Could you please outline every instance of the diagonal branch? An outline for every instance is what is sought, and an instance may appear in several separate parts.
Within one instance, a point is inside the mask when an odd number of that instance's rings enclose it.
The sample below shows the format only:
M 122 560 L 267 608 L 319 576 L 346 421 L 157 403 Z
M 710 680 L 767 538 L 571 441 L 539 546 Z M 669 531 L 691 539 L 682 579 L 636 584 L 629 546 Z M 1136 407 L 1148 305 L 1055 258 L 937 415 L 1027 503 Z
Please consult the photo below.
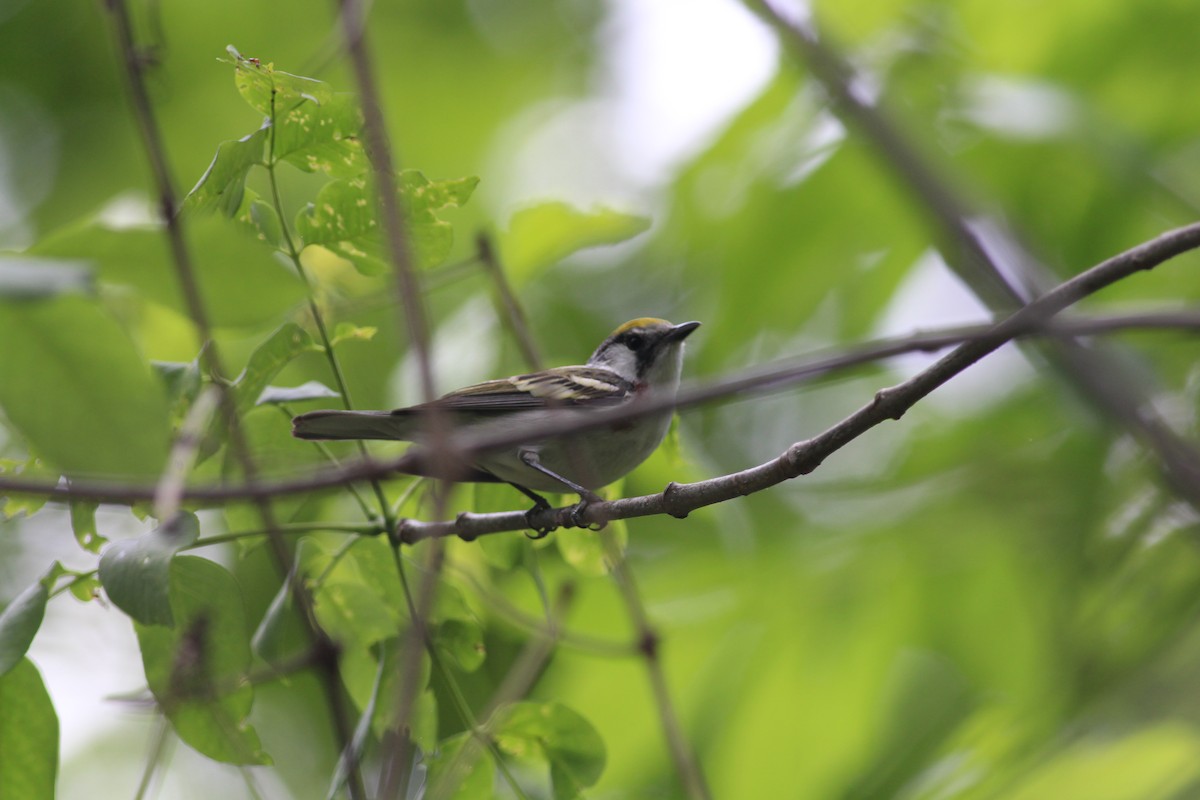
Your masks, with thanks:
M 545 435 L 562 435 L 614 423 L 667 408 L 686 408 L 738 395 L 778 390 L 839 370 L 907 353 L 935 351 L 982 337 L 994 337 L 995 323 L 871 342 L 816 357 L 778 362 L 682 389 L 675 399 L 659 398 L 579 419 L 564 420 L 538 429 Z M 1058 323 L 1051 324 L 1050 315 L 1103 288 L 1143 270 L 1151 269 L 1179 254 L 1200 247 L 1200 223 L 1170 231 L 1111 258 L 1073 278 L 1019 313 L 1022 325 L 1006 332 L 1012 338 L 1056 334 Z M 182 497 L 193 502 L 214 503 L 306 493 L 379 477 L 419 466 L 419 458 L 406 454 L 393 459 L 353 461 L 297 478 L 239 485 L 189 487 Z M 73 479 L 69 485 L 14 476 L 0 478 L 0 494 L 31 494 L 55 500 L 88 500 L 125 504 L 153 500 L 155 487 Z M 1196 314 L 1184 310 L 1164 313 L 1154 312 L 1094 319 L 1082 318 L 1065 323 L 1065 330 L 1075 336 L 1140 328 L 1196 327 Z M 518 443 L 528 436 L 523 430 L 485 438 L 459 435 L 467 454 Z
M 166 150 L 144 79 L 145 56 L 135 42 L 130 14 L 125 0 L 107 0 L 106 5 L 112 21 L 113 33 L 122 61 L 133 114 L 151 170 L 172 259 L 188 311 L 201 342 L 201 357 L 206 368 L 218 379 L 225 374 L 218 346 L 212 336 L 211 324 L 199 288 L 195 266 L 185 240 L 181 219 L 178 214 L 178 199 L 169 170 Z M 314 651 L 319 653 L 318 674 L 325 693 L 335 734 L 343 752 L 351 737 L 336 648 L 317 622 L 314 607 L 302 586 L 294 584 L 293 595 Z M 248 488 L 259 484 L 258 471 L 238 416 L 235 400 L 228 384 L 217 379 L 218 400 L 229 430 L 231 448 L 239 462 Z M 270 495 L 262 494 L 252 498 L 268 534 L 272 553 L 279 568 L 286 573 L 290 561 L 284 539 L 275 516 Z M 361 776 L 355 765 L 349 765 L 349 795 L 354 799 L 366 797 Z
M 580 518 L 584 524 L 665 513 L 681 518 L 698 508 L 760 491 L 816 469 L 828 456 L 885 420 L 900 419 L 906 411 L 931 392 L 1012 339 L 1043 329 L 1051 317 L 1071 304 L 1136 271 L 1151 268 L 1164 253 L 1159 249 L 1166 244 L 1175 254 L 1200 245 L 1200 224 L 1174 231 L 1113 258 L 1073 278 L 963 344 L 914 377 L 894 387 L 878 392 L 872 402 L 812 439 L 793 444 L 776 459 L 740 472 L 692 484 L 671 484 L 660 494 L 590 504 Z M 489 533 L 524 529 L 530 525 L 562 525 L 569 520 L 562 508 L 535 512 L 527 522 L 523 512 L 505 512 L 494 514 L 462 514 L 453 522 L 402 521 L 395 535 L 409 544 L 425 538 L 455 535 L 468 540 Z M 684 407 L 708 400 L 720 389 L 729 394 L 744 389 L 750 379 L 736 378 L 681 392 L 676 405 Z M 1194 474 L 1177 489 L 1195 492 L 1200 488 L 1200 474 Z M 786 375 L 767 372 L 758 377 L 783 379 Z M 825 372 L 823 365 L 816 363 L 808 367 L 815 373 Z M 839 366 L 851 360 L 842 357 Z
M 668 408 L 687 408 L 739 395 L 775 391 L 843 369 L 911 352 L 932 352 L 983 337 L 994 337 L 995 323 L 880 340 L 830 352 L 822 356 L 783 361 L 732 374 L 724 378 L 683 388 L 674 399 L 660 398 L 581 419 L 573 418 L 538 429 L 545 435 L 563 435 L 610 424 Z M 1151 312 L 1095 318 L 1077 318 L 1065 323 L 1051 322 L 1050 314 L 1137 272 L 1151 269 L 1175 256 L 1200 247 L 1200 223 L 1170 231 L 1111 258 L 1073 278 L 1018 314 L 1022 326 L 1006 331 L 1010 338 L 1048 335 L 1106 333 L 1130 329 L 1196 328 L 1197 314 L 1189 311 Z M 220 503 L 306 493 L 390 475 L 420 465 L 418 457 L 407 454 L 392 459 L 349 462 L 297 478 L 259 481 L 253 484 L 190 487 L 184 490 L 182 499 L 202 503 Z M 0 494 L 29 494 L 60 501 L 83 500 L 128 504 L 154 499 L 155 486 L 73 479 L 69 485 L 17 476 L 0 476 Z M 518 443 L 528 436 L 523 430 L 485 438 L 459 435 L 467 454 Z M 1040 322 L 1030 316 L 1035 312 L 1045 317 Z
M 867 84 L 808 19 L 788 18 L 769 0 L 744 0 L 745 4 L 777 32 L 785 49 L 810 70 L 829 96 L 834 111 L 873 145 L 883 160 L 922 203 L 946 244 L 943 250 L 948 265 L 993 309 L 1009 310 L 1048 284 L 1049 271 L 1020 240 L 994 225 L 994 246 L 985 246 L 975 212 L 955 185 L 926 159 L 867 89 Z M 1044 355 L 1091 406 L 1129 430 L 1157 456 L 1161 472 L 1170 486 L 1195 508 L 1200 508 L 1200 451 L 1177 435 L 1150 407 L 1141 382 L 1130 375 L 1124 364 L 1100 347 L 1086 348 L 1066 337 L 1041 349 Z

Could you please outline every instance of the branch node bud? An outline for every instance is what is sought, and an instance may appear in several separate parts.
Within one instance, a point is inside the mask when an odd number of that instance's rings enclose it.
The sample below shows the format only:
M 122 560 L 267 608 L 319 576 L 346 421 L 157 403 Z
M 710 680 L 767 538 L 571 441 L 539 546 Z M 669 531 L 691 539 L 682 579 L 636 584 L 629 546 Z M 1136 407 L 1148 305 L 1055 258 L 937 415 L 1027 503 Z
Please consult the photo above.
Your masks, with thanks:
M 460 512 L 455 519 L 455 533 L 463 542 L 471 542 L 477 540 L 478 534 L 470 530 L 468 525 L 470 516 L 467 512 Z
M 637 651 L 649 660 L 654 660 L 658 658 L 658 652 L 660 643 L 660 639 L 657 633 L 653 630 L 647 627 L 642 631 L 637 644 Z
M 666 512 L 671 516 L 677 519 L 685 519 L 689 515 L 690 511 L 683 502 L 680 496 L 682 488 L 677 482 L 670 481 L 663 491 L 663 499 Z

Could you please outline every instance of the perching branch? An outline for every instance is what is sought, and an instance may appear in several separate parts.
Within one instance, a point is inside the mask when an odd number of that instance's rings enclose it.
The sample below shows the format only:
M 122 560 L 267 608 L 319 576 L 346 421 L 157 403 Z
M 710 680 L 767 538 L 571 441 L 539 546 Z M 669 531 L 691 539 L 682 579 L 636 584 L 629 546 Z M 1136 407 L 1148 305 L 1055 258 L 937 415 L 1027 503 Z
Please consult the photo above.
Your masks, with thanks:
M 674 402 L 663 398 L 542 427 L 545 432 L 560 435 L 609 424 L 667 408 L 685 408 L 740 395 L 778 390 L 839 370 L 911 352 L 931 352 L 982 337 L 994 337 L 997 326 L 993 324 L 877 341 L 812 357 L 784 361 L 736 373 L 725 378 L 681 388 Z M 1188 312 L 1144 313 L 1050 324 L 1050 316 L 1075 302 L 1137 272 L 1151 269 L 1179 254 L 1200 247 L 1200 223 L 1170 231 L 1111 258 L 1068 281 L 1012 318 L 1021 320 L 1020 325 L 1006 329 L 1008 338 L 1053 335 L 1061 323 L 1073 336 L 1140 328 L 1193 327 L 1196 315 Z M 417 465 L 419 458 L 407 454 L 393 459 L 352 461 L 299 478 L 259 482 L 253 485 L 188 487 L 183 498 L 199 503 L 221 503 L 260 497 L 306 493 L 390 474 Z M 52 500 L 85 500 L 130 504 L 153 499 L 154 486 L 77 479 L 66 485 L 16 476 L 0 478 L 0 493 L 41 495 Z M 520 430 L 510 435 L 483 438 L 461 435 L 454 442 L 462 454 L 520 442 L 527 434 Z M 615 503 L 629 503 L 629 499 L 603 504 L 611 513 L 616 511 Z M 518 526 L 478 531 L 484 533 L 522 529 Z M 1044 318 L 1039 321 L 1029 315 L 1039 309 Z M 609 513 L 608 519 L 625 518 Z
M 873 401 L 816 437 L 792 445 L 777 458 L 743 471 L 691 484 L 671 484 L 660 494 L 590 504 L 581 517 L 584 524 L 666 513 L 681 518 L 696 509 L 760 491 L 814 470 L 831 454 L 887 419 L 898 419 L 919 400 L 1011 339 L 1046 329 L 1049 319 L 1069 305 L 1135 272 L 1153 267 L 1167 257 L 1200 246 L 1200 223 L 1173 231 L 1110 259 L 1064 283 L 1002 321 L 972 337 L 930 367 L 902 384 L 878 392 Z M 455 535 L 468 540 L 491 533 L 526 529 L 529 525 L 551 527 L 569 522 L 563 508 L 534 513 L 527 522 L 524 512 L 504 512 L 493 514 L 461 514 L 455 521 L 433 522 L 402 520 L 395 535 L 406 544 L 428 538 Z M 735 378 L 681 392 L 675 406 L 684 407 L 744 390 L 750 386 L 760 388 L 793 378 L 797 370 L 776 369 L 751 377 Z M 1181 488 L 1200 493 L 1200 475 L 1195 475 Z M 805 367 L 810 374 L 826 372 L 829 366 L 816 362 Z M 610 418 L 596 425 L 611 424 L 617 417 L 613 413 L 595 415 Z M 854 362 L 853 356 L 837 358 L 839 366 Z M 661 406 L 661 400 L 643 404 Z

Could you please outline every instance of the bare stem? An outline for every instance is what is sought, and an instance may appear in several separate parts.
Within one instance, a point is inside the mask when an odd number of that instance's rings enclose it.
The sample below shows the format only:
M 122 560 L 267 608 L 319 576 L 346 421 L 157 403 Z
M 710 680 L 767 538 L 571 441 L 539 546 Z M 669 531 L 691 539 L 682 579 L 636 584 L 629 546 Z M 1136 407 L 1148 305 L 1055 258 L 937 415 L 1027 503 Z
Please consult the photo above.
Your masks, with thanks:
M 650 623 L 635 579 L 611 531 L 602 531 L 600 535 L 604 544 L 612 576 L 618 587 L 637 632 L 640 652 L 645 662 L 661 724 L 677 772 L 688 796 L 694 800 L 710 800 L 712 795 L 698 761 L 680 725 L 669 691 L 660 655 L 660 637 Z

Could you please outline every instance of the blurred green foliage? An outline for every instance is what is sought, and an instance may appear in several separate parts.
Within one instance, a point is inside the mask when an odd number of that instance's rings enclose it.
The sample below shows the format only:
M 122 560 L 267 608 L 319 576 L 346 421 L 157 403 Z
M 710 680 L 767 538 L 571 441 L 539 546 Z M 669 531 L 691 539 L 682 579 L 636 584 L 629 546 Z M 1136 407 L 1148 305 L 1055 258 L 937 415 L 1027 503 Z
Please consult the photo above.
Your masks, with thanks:
M 682 725 L 716 797 L 1172 799 L 1200 792 L 1199 566 L 1196 513 L 1159 484 L 1153 459 L 1033 357 L 982 363 L 903 417 L 849 445 L 809 477 L 678 520 L 648 517 L 617 527 L 648 609 Z M 368 29 L 407 209 L 415 218 L 442 387 L 526 370 L 476 253 L 475 233 L 494 234 L 548 363 L 578 363 L 615 324 L 645 314 L 706 323 L 689 342 L 687 375 L 707 376 L 876 335 L 894 320 L 943 320 L 952 293 L 913 295 L 936 260 L 929 217 L 878 153 L 836 121 L 804 69 L 782 55 L 775 74 L 665 180 L 632 186 L 641 206 L 599 195 L 591 208 L 495 186 L 500 167 L 515 162 L 549 108 L 592 107 L 611 92 L 605 72 L 629 4 L 544 0 L 375 3 Z M 325 315 L 355 405 L 377 409 L 416 400 L 414 366 L 371 216 L 354 99 L 330 3 L 137 3 L 153 98 L 180 196 L 195 187 L 183 214 L 203 293 L 256 460 L 271 478 L 328 463 L 314 446 L 290 438 L 286 415 L 327 405 L 334 382 L 306 297 Z M 203 380 L 196 339 L 153 208 L 145 154 L 134 131 L 102 3 L 61 0 L 0 10 L 0 240 L 0 276 L 6 264 L 89 265 L 95 282 L 56 281 L 42 298 L 0 288 L 0 474 L 153 479 Z M 1194 2 L 892 2 L 815 2 L 816 20 L 861 65 L 922 154 L 1064 277 L 1196 216 L 1200 200 L 1200 106 L 1192 101 L 1200 63 Z M 292 797 L 324 797 L 337 757 L 321 687 L 307 674 L 253 686 L 227 683 L 250 667 L 264 672 L 305 646 L 295 607 L 259 536 L 238 540 L 215 562 L 154 548 L 157 537 L 111 544 L 105 555 L 150 554 L 149 576 L 110 575 L 72 536 L 34 538 L 72 522 L 36 498 L 0 497 L 0 601 L 15 608 L 0 624 L 0 797 L 46 797 L 57 770 L 57 719 L 28 641 L 46 603 L 63 604 L 66 583 L 90 598 L 94 568 L 116 606 L 134 618 L 149 687 L 186 744 L 220 762 L 261 763 Z M 527 696 L 492 719 L 496 747 L 531 796 L 683 797 L 643 662 L 632 647 L 638 633 L 592 533 L 570 530 L 534 544 L 513 533 L 449 545 L 412 722 L 435 779 L 469 742 L 461 706 L 481 712 L 531 641 L 561 587 L 574 587 L 563 636 Z M 410 618 L 388 543 L 336 530 L 364 514 L 345 491 L 278 500 L 279 520 L 310 529 L 293 555 L 323 627 L 339 642 L 349 706 L 367 718 L 366 769 L 378 769 Z M 908 368 L 880 365 L 800 390 L 684 414 L 676 448 L 664 448 L 620 487 L 627 496 L 750 467 L 851 413 Z M 1194 441 L 1198 379 L 1194 335 L 1127 334 L 1117 344 L 1171 423 Z M 1087 300 L 1090 311 L 1177 304 L 1200 297 L 1199 258 L 1190 254 Z M 103 778 L 142 769 L 142 747 L 113 758 L 97 745 L 63 760 L 63 782 L 127 798 L 137 786 Z M 207 429 L 196 481 L 238 477 L 218 421 Z M 485 751 L 459 776 L 460 796 L 512 795 Z M 500 486 L 457 490 L 449 511 L 524 508 L 525 498 Z M 239 505 L 200 515 L 201 537 L 259 528 L 254 510 Z M 400 516 L 429 517 L 428 496 L 399 479 L 383 485 Z M 77 510 L 80 544 L 103 542 L 108 518 Z M 271 85 L 290 103 L 267 134 Z M 230 42 L 265 70 L 231 64 Z M 45 579 L 55 558 L 81 566 Z M 582 140 L 567 159 L 599 159 Z M 682 7 L 675 36 L 690 36 Z

